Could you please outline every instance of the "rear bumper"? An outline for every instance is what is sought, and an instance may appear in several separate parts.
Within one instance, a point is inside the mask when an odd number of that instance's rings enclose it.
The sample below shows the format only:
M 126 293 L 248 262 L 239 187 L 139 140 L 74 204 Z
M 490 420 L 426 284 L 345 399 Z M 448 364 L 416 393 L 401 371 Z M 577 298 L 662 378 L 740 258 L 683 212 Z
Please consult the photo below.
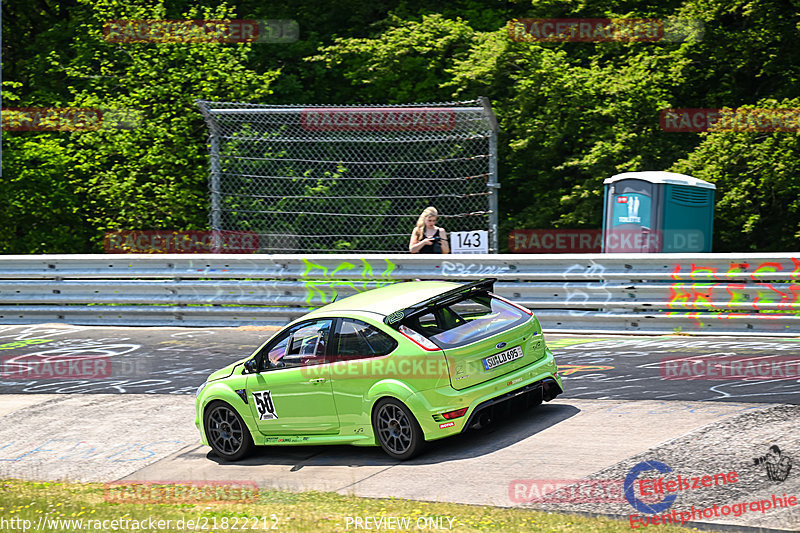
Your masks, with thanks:
M 480 425 L 483 420 L 492 420 L 501 414 L 511 412 L 518 406 L 524 409 L 539 404 L 544 401 L 550 401 L 563 392 L 557 380 L 549 377 L 544 379 L 534 382 L 481 403 L 475 407 L 463 428 L 462 432 L 472 427 Z
M 562 393 L 563 388 L 552 353 L 547 349 L 544 357 L 536 362 L 484 383 L 462 390 L 456 390 L 449 386 L 436 388 L 415 393 L 404 401 L 415 414 L 427 440 L 435 440 L 460 433 L 480 421 L 482 415 L 499 415 L 501 409 L 516 408 L 524 403 L 528 405 L 550 400 Z M 468 407 L 465 416 L 449 420 L 443 418 L 442 413 L 463 408 Z

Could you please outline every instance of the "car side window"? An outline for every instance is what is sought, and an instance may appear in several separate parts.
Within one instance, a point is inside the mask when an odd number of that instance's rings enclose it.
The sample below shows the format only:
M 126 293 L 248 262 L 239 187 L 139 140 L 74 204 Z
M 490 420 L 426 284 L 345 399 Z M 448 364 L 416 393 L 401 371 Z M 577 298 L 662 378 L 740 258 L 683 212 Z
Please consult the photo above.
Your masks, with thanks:
M 282 334 L 277 340 L 266 347 L 267 351 L 262 358 L 260 371 L 304 366 L 324 363 L 329 336 L 333 320 L 327 319 L 298 324 Z
M 343 319 L 337 336 L 336 349 L 333 354 L 333 359 L 343 361 L 384 356 L 392 352 L 397 346 L 397 342 L 390 336 L 373 326 L 361 321 L 353 319 Z

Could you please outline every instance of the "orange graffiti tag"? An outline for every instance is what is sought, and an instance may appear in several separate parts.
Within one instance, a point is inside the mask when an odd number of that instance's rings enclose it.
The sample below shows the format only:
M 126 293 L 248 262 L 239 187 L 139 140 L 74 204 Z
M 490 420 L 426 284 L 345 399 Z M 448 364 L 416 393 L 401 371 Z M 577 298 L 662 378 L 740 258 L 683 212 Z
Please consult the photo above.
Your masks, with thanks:
M 564 376 L 573 374 L 577 372 L 586 371 L 598 371 L 609 370 L 615 368 L 614 366 L 588 365 L 559 365 L 558 373 Z

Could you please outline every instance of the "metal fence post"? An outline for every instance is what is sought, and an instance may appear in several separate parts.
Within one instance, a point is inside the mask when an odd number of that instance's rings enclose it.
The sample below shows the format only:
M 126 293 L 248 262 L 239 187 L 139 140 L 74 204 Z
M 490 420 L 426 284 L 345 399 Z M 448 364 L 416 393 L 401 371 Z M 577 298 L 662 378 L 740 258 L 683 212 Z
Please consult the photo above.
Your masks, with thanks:
M 491 131 L 489 139 L 489 175 L 487 185 L 489 192 L 489 249 L 490 253 L 499 253 L 499 248 L 498 228 L 499 204 L 499 185 L 497 166 L 498 157 L 497 134 L 499 130 L 497 120 L 488 98 L 481 96 L 479 98 L 485 110 Z
M 219 130 L 215 118 L 209 113 L 207 108 L 201 105 L 200 110 L 209 128 L 209 141 L 210 163 L 211 168 L 209 182 L 211 206 L 209 217 L 210 227 L 213 231 L 218 231 L 222 230 L 221 223 L 220 177 L 219 148 Z

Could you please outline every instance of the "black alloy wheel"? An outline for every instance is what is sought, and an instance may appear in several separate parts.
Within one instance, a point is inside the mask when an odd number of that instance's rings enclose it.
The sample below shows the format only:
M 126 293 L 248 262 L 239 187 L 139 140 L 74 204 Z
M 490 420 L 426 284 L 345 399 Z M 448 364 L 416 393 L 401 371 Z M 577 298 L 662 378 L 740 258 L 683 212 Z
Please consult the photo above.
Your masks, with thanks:
M 227 461 L 237 461 L 245 457 L 252 451 L 254 444 L 249 430 L 236 410 L 224 402 L 217 401 L 211 403 L 206 409 L 204 419 L 205 432 L 209 443 L 215 452 L 223 459 Z
M 423 433 L 416 419 L 407 407 L 399 401 L 392 398 L 385 398 L 378 403 L 373 411 L 373 429 L 382 448 L 387 454 L 396 459 L 405 460 L 413 458 L 423 450 L 425 442 Z

